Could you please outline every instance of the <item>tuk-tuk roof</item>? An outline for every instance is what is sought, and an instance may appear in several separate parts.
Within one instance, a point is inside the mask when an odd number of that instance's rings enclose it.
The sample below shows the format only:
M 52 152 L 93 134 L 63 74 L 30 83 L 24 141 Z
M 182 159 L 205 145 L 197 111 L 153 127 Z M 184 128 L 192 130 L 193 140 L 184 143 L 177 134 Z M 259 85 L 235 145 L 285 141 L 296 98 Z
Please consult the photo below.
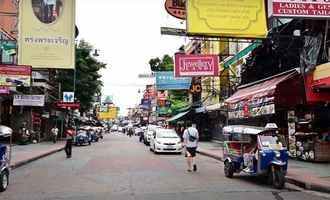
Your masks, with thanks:
M 224 127 L 223 130 L 224 133 L 235 133 L 251 135 L 257 135 L 267 130 L 265 127 L 250 126 L 244 125 L 229 125 Z

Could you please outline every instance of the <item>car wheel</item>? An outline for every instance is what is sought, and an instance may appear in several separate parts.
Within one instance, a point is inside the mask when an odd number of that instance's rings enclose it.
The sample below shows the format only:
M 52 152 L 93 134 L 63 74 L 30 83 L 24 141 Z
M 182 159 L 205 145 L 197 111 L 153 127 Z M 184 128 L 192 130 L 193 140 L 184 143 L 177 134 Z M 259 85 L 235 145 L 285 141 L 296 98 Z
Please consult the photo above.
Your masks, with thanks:
M 2 171 L 0 175 L 0 192 L 2 192 L 6 190 L 9 184 L 9 175 L 7 171 Z
M 90 142 L 89 140 L 88 145 L 91 145 L 91 141 Z

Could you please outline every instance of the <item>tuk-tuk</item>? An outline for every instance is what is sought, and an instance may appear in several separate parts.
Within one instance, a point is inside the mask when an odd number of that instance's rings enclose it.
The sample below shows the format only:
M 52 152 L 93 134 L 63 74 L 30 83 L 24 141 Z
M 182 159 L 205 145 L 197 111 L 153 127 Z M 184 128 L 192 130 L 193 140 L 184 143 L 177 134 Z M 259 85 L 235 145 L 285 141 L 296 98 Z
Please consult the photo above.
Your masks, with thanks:
M 224 141 L 224 172 L 226 177 L 231 178 L 233 177 L 234 173 L 238 173 L 242 172 L 252 176 L 264 176 L 269 184 L 272 184 L 276 188 L 280 189 L 284 187 L 285 181 L 285 176 L 287 172 L 288 160 L 288 152 L 285 144 L 284 137 L 280 137 L 276 124 L 267 124 L 266 127 L 258 127 L 238 125 L 227 126 L 223 128 L 224 135 L 228 137 L 228 141 Z
M 8 127 L 0 125 L 0 192 L 2 192 L 6 190 L 9 184 L 10 166 L 11 154 L 12 134 L 12 129 Z

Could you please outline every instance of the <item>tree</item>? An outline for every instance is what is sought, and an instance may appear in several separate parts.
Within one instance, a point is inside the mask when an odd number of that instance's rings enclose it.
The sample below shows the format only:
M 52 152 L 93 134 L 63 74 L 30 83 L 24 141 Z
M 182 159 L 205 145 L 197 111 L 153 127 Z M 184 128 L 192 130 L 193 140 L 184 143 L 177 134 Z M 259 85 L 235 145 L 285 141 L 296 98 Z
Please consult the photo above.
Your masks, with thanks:
M 92 47 L 87 41 L 81 40 L 76 46 L 76 88 L 75 95 L 76 99 L 80 101 L 81 107 L 81 111 L 86 111 L 90 108 L 93 101 L 95 95 L 100 95 L 103 84 L 101 80 L 100 81 L 101 76 L 99 73 L 100 70 L 106 67 L 106 64 L 100 62 L 91 56 Z M 74 70 L 60 70 L 58 74 L 58 81 L 60 82 L 62 87 L 62 91 L 74 91 Z
M 149 60 L 149 64 L 152 71 L 172 71 L 174 66 L 174 62 L 172 57 L 166 54 L 167 55 L 164 55 L 162 59 L 158 58 L 153 58 Z

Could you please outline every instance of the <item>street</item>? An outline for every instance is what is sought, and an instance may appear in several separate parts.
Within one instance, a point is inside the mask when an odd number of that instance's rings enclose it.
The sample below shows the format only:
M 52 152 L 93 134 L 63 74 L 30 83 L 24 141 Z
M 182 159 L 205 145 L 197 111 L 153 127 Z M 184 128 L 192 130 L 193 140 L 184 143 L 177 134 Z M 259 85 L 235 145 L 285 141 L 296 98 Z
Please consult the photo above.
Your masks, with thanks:
M 268 186 L 264 186 L 262 182 L 245 177 L 236 177 L 230 180 L 224 177 L 222 163 L 210 158 L 199 155 L 198 160 L 199 171 L 195 173 L 186 173 L 186 163 L 183 155 L 170 155 L 166 154 L 154 155 L 149 149 L 139 142 L 137 137 L 130 138 L 119 133 L 106 136 L 100 143 L 92 143 L 92 147 L 77 147 L 73 149 L 73 159 L 66 159 L 63 151 L 17 169 L 12 172 L 11 183 L 7 191 L 0 194 L 2 200 L 56 200 L 60 199 L 77 200 L 103 199 L 126 200 L 133 199 L 140 200 L 182 199 L 205 199 L 209 200 L 214 199 L 235 200 L 246 199 L 279 200 L 292 200 L 296 199 L 303 200 L 318 200 L 323 198 L 306 193 L 286 189 L 279 191 Z

